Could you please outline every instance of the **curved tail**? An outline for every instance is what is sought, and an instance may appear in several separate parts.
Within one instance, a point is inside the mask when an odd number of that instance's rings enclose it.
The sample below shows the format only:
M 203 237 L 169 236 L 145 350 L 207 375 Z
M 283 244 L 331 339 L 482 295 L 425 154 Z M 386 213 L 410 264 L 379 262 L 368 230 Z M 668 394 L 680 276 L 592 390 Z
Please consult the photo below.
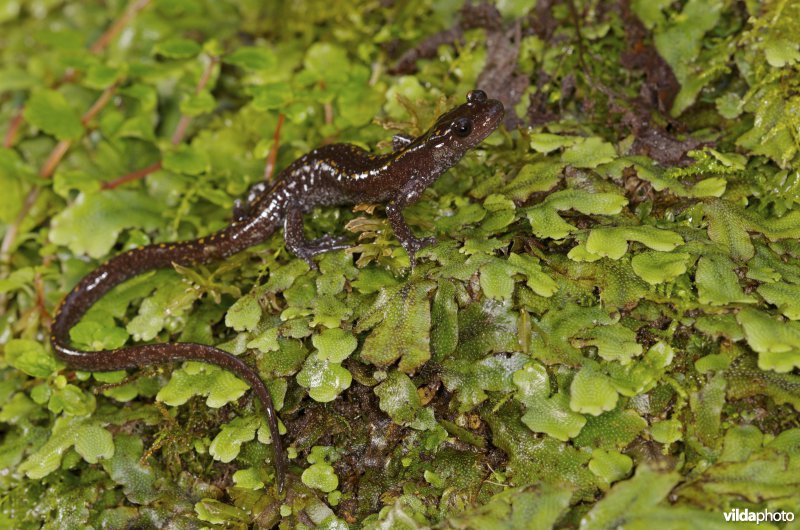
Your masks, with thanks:
M 112 350 L 86 351 L 70 346 L 69 331 L 100 298 L 115 286 L 132 277 L 151 270 L 170 267 L 173 263 L 186 266 L 208 262 L 235 254 L 266 239 L 277 229 L 277 217 L 257 217 L 241 222 L 236 222 L 212 236 L 173 244 L 155 244 L 120 254 L 99 267 L 82 279 L 65 298 L 57 310 L 51 330 L 51 342 L 56 356 L 73 369 L 92 371 L 112 371 L 177 361 L 193 360 L 216 365 L 237 375 L 249 384 L 263 405 L 272 439 L 279 492 L 283 490 L 287 466 L 286 456 L 282 446 L 275 409 L 267 388 L 255 370 L 232 354 L 210 346 L 193 343 L 170 343 L 137 345 Z

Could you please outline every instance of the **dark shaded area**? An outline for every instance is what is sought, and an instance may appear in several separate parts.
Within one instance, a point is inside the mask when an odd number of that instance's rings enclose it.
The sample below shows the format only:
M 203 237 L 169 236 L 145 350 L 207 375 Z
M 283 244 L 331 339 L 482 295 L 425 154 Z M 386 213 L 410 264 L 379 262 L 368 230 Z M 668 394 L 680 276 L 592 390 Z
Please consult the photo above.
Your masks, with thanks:
M 626 38 L 626 49 L 620 57 L 621 65 L 630 71 L 643 71 L 645 79 L 640 88 L 639 97 L 632 102 L 632 108 L 624 111 L 623 122 L 629 128 L 636 138 L 631 148 L 631 153 L 648 156 L 665 165 L 688 163 L 687 152 L 700 146 L 701 142 L 692 138 L 680 139 L 666 128 L 653 123 L 650 112 L 655 111 L 667 116 L 680 89 L 678 81 L 670 67 L 650 42 L 649 32 L 631 10 L 629 0 L 621 0 L 619 4 L 621 17 L 624 25 Z M 669 128 L 678 128 L 679 124 L 671 119 Z
M 686 153 L 705 144 L 691 137 L 682 138 L 683 125 L 668 115 L 680 88 L 678 81 L 670 67 L 653 46 L 651 34 L 631 10 L 629 0 L 621 0 L 615 4 L 602 4 L 594 15 L 599 18 L 620 17 L 625 32 L 625 47 L 619 58 L 620 66 L 643 77 L 637 98 L 629 98 L 610 89 L 592 73 L 590 63 L 595 59 L 586 55 L 586 48 L 580 28 L 587 13 L 578 11 L 573 0 L 547 0 L 537 2 L 535 9 L 523 18 L 504 22 L 498 9 L 485 2 L 476 4 L 468 3 L 462 8 L 459 19 L 453 27 L 430 36 L 403 54 L 389 71 L 396 75 L 415 73 L 420 60 L 434 58 L 439 46 L 462 43 L 464 31 L 482 27 L 486 32 L 486 63 L 477 81 L 477 86 L 501 101 L 506 109 L 505 125 L 509 129 L 525 126 L 544 126 L 562 118 L 568 104 L 577 97 L 580 111 L 591 114 L 615 128 L 621 126 L 634 136 L 630 154 L 647 156 L 664 165 L 682 165 L 691 161 Z M 520 45 L 526 35 L 536 35 L 549 48 L 574 46 L 577 60 L 576 69 L 560 79 L 553 79 L 540 65 L 536 67 L 532 78 L 519 69 Z M 522 118 L 514 111 L 532 82 L 536 89 L 528 94 L 528 109 Z M 574 37 L 568 37 L 557 29 L 566 21 L 575 25 Z M 551 93 L 545 88 L 552 83 L 558 83 L 560 95 L 556 104 L 551 101 Z M 567 16 L 561 21 L 555 14 L 558 9 Z
M 414 74 L 418 69 L 416 62 L 423 59 L 430 59 L 434 57 L 439 46 L 449 44 L 455 44 L 461 42 L 465 31 L 477 28 L 483 28 L 489 31 L 496 31 L 502 28 L 502 23 L 499 13 L 495 7 L 485 2 L 478 4 L 466 3 L 461 10 L 459 19 L 453 27 L 425 38 L 425 39 L 414 47 L 403 53 L 393 66 L 388 70 L 390 74 L 397 75 Z
M 529 85 L 529 77 L 518 70 L 519 53 L 522 36 L 522 24 L 520 20 L 513 21 L 509 24 L 504 24 L 500 13 L 496 7 L 486 2 L 476 4 L 466 3 L 462 9 L 459 21 L 451 28 L 426 38 L 418 45 L 404 53 L 389 71 L 395 75 L 410 74 L 417 71 L 417 62 L 422 59 L 429 59 L 434 57 L 439 46 L 461 42 L 465 31 L 478 28 L 485 29 L 487 51 L 486 64 L 475 85 L 500 100 L 506 109 L 505 125 L 510 130 L 523 124 L 513 109 Z

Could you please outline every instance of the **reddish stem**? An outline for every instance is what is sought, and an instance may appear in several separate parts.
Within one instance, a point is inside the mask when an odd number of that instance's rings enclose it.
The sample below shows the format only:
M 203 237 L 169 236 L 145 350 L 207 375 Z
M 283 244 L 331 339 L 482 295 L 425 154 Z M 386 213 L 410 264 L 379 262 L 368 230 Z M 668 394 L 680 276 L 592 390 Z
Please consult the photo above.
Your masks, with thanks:
M 190 124 L 192 119 L 191 117 L 186 115 L 182 115 L 179 120 L 174 131 L 171 140 L 172 145 L 177 145 L 181 143 Z
M 8 228 L 0 245 L 0 264 L 4 269 L 10 262 L 10 251 L 15 241 L 20 226 L 35 203 L 38 198 L 41 191 L 40 187 L 34 187 L 28 193 L 24 200 L 23 204 L 14 221 Z
M 107 47 L 110 42 L 130 21 L 135 15 L 149 4 L 151 0 L 138 0 L 131 3 L 120 18 L 113 23 L 90 47 L 90 53 L 97 54 Z
M 147 167 L 132 172 L 117 178 L 109 182 L 105 182 L 101 185 L 102 189 L 107 190 L 113 189 L 126 183 L 138 180 L 162 168 L 162 162 L 159 161 Z
M 181 117 L 172 136 L 171 141 L 172 145 L 177 145 L 181 143 L 192 120 L 190 116 L 184 114 Z M 219 59 L 216 57 L 211 57 L 202 74 L 194 91 L 195 95 L 199 94 L 207 85 L 212 75 L 214 66 L 218 63 Z
M 82 116 L 81 121 L 84 126 L 88 126 L 89 124 L 109 102 L 116 88 L 116 83 L 106 88 L 101 94 L 89 110 Z
M 278 115 L 278 121 L 275 130 L 272 145 L 266 161 L 264 175 L 264 180 L 267 182 L 271 182 L 275 169 L 280 142 L 281 130 L 284 120 L 284 115 L 280 112 Z
M 43 166 L 41 168 L 39 172 L 40 177 L 47 179 L 52 176 L 61 160 L 72 144 L 72 140 L 61 140 L 56 145 L 49 155 Z
M 72 140 L 61 140 L 51 152 L 39 173 L 42 178 L 50 178 L 54 173 L 62 159 L 72 145 Z M 104 90 L 95 102 L 86 113 L 82 116 L 81 121 L 85 128 L 109 102 L 116 88 L 116 84 L 112 84 Z
M 34 278 L 34 286 L 36 294 L 36 304 L 42 320 L 46 327 L 49 327 L 51 319 L 51 315 L 46 307 L 45 291 L 44 284 L 41 272 L 37 271 Z M 46 267 L 51 263 L 53 256 L 48 256 L 43 259 L 43 266 Z
M 15 142 L 18 131 L 24 120 L 24 105 L 18 111 L 11 120 L 3 142 L 3 148 L 11 148 Z
M 105 183 L 100 186 L 105 190 L 113 189 L 121 185 L 141 179 L 154 172 L 162 168 L 162 162 L 160 161 L 149 166 L 132 172 Z M 171 139 L 172 145 L 177 145 L 181 143 L 191 122 L 192 118 L 186 115 L 182 115 L 176 127 Z M 216 57 L 211 57 L 202 74 L 195 89 L 195 94 L 199 94 L 207 85 L 212 75 L 214 66 L 218 63 L 219 59 Z

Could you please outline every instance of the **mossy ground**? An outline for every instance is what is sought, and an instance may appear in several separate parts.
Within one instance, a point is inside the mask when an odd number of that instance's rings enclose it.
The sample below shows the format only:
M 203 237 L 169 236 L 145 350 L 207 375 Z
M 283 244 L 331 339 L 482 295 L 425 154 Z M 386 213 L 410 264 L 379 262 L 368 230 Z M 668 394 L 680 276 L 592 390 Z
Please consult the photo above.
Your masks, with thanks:
M 14 528 L 246 527 L 321 528 L 745 528 L 747 523 L 725 523 L 722 512 L 735 508 L 800 512 L 800 172 L 800 44 L 796 31 L 800 2 L 541 0 L 463 6 L 461 1 L 347 2 L 311 0 L 287 3 L 181 0 L 0 2 L 0 230 L 3 234 L 0 327 L 0 526 Z M 293 476 L 286 497 L 276 496 L 268 430 L 246 385 L 227 372 L 197 363 L 107 374 L 73 372 L 54 359 L 47 342 L 50 313 L 70 287 L 107 257 L 139 245 L 200 237 L 228 222 L 234 200 L 265 175 L 322 143 L 349 142 L 385 151 L 394 132 L 417 134 L 477 85 L 507 105 L 506 125 L 439 180 L 405 215 L 418 234 L 438 236 L 412 271 L 379 206 L 318 210 L 307 219 L 309 235 L 346 232 L 354 241 L 351 250 L 322 256 L 316 272 L 286 252 L 280 236 L 218 264 L 148 273 L 117 287 L 70 333 L 76 345 L 99 350 L 139 341 L 192 341 L 219 346 L 249 361 L 269 383 L 286 431 Z

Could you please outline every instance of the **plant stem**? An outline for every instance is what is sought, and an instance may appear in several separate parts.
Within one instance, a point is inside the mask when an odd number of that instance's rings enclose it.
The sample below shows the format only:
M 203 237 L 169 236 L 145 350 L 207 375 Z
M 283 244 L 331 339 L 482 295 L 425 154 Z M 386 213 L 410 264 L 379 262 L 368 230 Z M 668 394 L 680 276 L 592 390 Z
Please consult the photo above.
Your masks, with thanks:
M 280 136 L 281 130 L 284 120 L 284 115 L 280 112 L 278 115 L 278 121 L 276 126 L 272 145 L 266 161 L 264 173 L 264 181 L 269 182 L 271 181 L 274 173 L 280 141 Z
M 141 179 L 162 168 L 162 162 L 158 161 L 150 166 L 137 170 L 102 184 L 102 189 L 107 190 L 113 189 L 123 184 Z M 174 146 L 180 144 L 184 138 L 193 117 L 184 114 L 181 117 L 172 135 L 171 142 Z M 212 75 L 214 66 L 219 62 L 219 58 L 211 56 L 205 68 L 195 89 L 195 94 L 199 94 L 207 85 Z

